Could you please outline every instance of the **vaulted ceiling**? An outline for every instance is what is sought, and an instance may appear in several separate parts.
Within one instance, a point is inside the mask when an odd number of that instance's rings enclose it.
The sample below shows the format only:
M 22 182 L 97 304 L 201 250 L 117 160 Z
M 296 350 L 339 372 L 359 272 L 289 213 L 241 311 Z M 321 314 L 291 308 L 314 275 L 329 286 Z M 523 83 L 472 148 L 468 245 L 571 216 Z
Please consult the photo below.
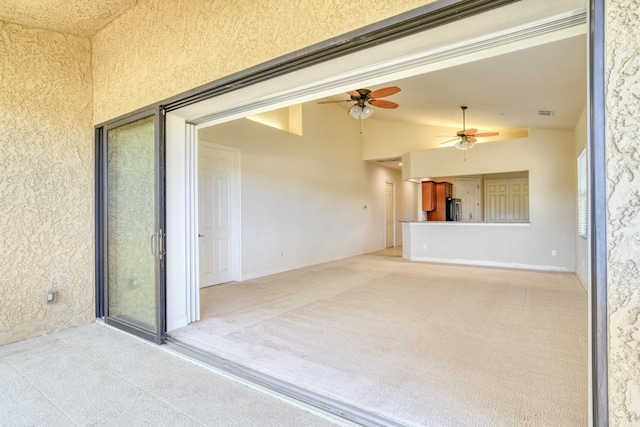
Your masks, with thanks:
M 467 128 L 476 127 L 485 130 L 501 130 L 513 128 L 540 128 L 564 130 L 573 130 L 585 106 L 586 100 L 587 43 L 585 34 L 502 55 L 487 58 L 405 79 L 393 81 L 369 88 L 373 90 L 392 85 L 398 85 L 402 91 L 385 99 L 398 103 L 400 107 L 394 110 L 375 108 L 372 118 L 418 124 L 462 129 L 462 114 L 459 106 L 467 105 Z M 350 98 L 346 93 L 328 98 L 334 100 Z M 342 105 L 347 110 L 354 102 L 346 102 Z M 550 111 L 551 115 L 540 115 L 539 111 Z

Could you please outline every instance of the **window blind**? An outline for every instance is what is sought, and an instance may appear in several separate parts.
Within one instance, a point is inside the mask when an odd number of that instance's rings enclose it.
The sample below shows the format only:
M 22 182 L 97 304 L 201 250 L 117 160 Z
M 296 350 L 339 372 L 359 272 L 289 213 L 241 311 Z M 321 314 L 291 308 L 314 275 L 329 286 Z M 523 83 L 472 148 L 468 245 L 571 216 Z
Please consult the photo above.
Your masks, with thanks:
M 578 157 L 577 162 L 577 184 L 578 218 L 578 231 L 580 235 L 585 238 L 587 237 L 588 228 L 587 195 L 587 171 L 586 150 L 585 148 Z

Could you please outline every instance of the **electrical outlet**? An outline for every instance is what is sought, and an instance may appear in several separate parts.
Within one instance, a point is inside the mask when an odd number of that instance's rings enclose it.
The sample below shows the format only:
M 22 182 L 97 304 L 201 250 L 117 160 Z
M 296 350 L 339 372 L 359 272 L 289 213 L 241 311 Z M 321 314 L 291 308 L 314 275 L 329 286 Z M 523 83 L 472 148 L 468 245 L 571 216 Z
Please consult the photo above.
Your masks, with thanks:
M 427 243 L 423 244 L 423 250 L 426 250 L 427 248 L 427 244 L 425 244 Z
M 551 254 L 554 258 L 557 254 L 557 251 L 556 250 L 552 250 L 551 253 Z
M 57 300 L 57 291 L 51 290 L 47 292 L 46 299 L 47 304 L 51 304 L 56 302 Z
M 293 251 L 293 256 L 296 256 L 297 254 L 297 252 L 295 248 Z

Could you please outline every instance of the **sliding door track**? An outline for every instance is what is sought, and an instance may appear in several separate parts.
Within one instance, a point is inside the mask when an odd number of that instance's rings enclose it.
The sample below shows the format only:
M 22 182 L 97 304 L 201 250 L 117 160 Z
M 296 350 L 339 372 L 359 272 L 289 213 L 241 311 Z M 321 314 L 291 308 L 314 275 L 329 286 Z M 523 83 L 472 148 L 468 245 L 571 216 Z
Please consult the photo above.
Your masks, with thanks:
M 360 408 L 328 397 L 262 373 L 235 362 L 207 352 L 167 336 L 166 341 L 167 349 L 219 371 L 245 382 L 297 401 L 308 406 L 359 425 L 377 427 L 385 427 L 389 426 L 402 427 L 406 425 L 377 414 L 366 411 Z

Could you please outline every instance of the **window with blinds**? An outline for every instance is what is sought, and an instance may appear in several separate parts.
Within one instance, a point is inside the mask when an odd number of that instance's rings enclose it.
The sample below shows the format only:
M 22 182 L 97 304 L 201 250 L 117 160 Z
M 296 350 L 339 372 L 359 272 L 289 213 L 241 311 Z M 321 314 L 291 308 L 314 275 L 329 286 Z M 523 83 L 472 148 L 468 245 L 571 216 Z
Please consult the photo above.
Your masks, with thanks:
M 577 158 L 577 191 L 578 213 L 578 231 L 580 235 L 585 238 L 587 237 L 588 227 L 588 220 L 587 179 L 587 167 L 586 150 L 585 148 Z

